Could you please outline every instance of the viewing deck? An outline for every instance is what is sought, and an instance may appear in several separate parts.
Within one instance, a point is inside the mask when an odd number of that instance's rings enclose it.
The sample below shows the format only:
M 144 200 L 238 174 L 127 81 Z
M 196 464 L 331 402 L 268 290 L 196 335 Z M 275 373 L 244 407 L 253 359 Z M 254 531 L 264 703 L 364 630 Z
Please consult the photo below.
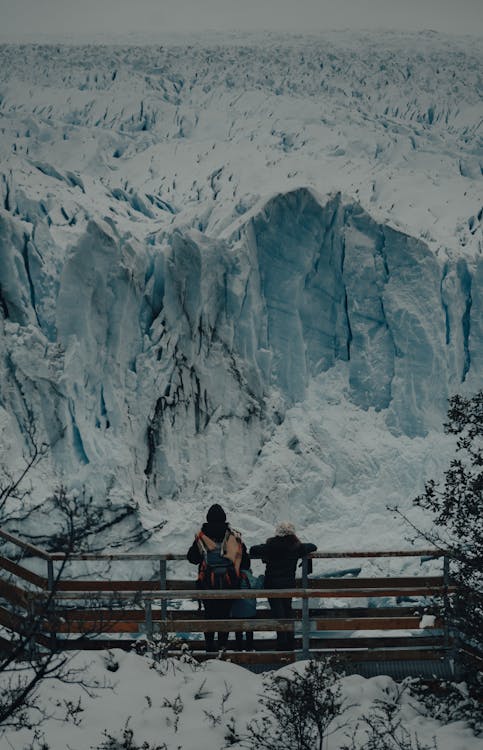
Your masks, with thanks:
M 78 650 L 85 649 L 140 648 L 156 634 L 163 640 L 166 653 L 175 655 L 187 644 L 196 659 L 212 658 L 214 654 L 205 652 L 203 633 L 211 631 L 254 632 L 253 650 L 238 651 L 231 639 L 221 657 L 260 670 L 320 655 L 337 655 L 351 671 L 367 674 L 451 676 L 460 661 L 483 658 L 454 633 L 448 618 L 449 602 L 456 589 L 450 577 L 448 554 L 438 549 L 387 551 L 314 552 L 302 560 L 301 576 L 293 589 L 255 589 L 200 591 L 195 588 L 195 581 L 169 577 L 169 564 L 187 560 L 185 555 L 124 553 L 100 554 L 71 554 L 49 553 L 0 529 L 8 555 L 0 555 L 0 626 L 5 630 L 0 642 L 0 651 L 10 648 L 10 638 L 27 638 L 32 649 Z M 308 561 L 401 558 L 441 559 L 441 574 L 399 577 L 359 577 L 360 568 L 355 567 L 335 575 L 308 575 Z M 80 579 L 70 571 L 80 561 L 98 566 L 115 562 L 147 564 L 157 571 L 148 579 L 117 580 L 97 575 Z M 207 620 L 200 608 L 200 599 L 257 599 L 256 617 L 248 619 Z M 273 619 L 267 602 L 269 598 L 293 598 L 293 616 L 289 619 Z M 276 651 L 275 633 L 279 631 L 294 632 L 296 648 L 292 651 Z M 45 576 L 38 572 L 45 565 Z M 69 575 L 64 567 L 67 561 L 69 565 Z

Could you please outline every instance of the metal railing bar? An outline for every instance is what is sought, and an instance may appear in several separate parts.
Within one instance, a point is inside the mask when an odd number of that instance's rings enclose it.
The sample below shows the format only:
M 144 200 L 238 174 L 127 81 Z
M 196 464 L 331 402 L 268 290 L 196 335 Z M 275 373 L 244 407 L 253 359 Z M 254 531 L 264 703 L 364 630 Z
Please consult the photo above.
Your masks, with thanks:
M 294 584 L 295 588 L 331 589 L 342 591 L 346 589 L 354 590 L 381 589 L 401 590 L 444 589 L 444 580 L 442 576 L 417 576 L 401 578 L 384 577 L 372 578 L 356 578 L 342 579 L 321 577 L 308 579 L 305 586 L 303 579 L 296 579 Z M 125 579 L 121 580 L 115 579 L 94 580 L 88 579 L 73 579 L 65 578 L 57 582 L 56 588 L 60 591 L 92 591 L 99 590 L 140 591 L 167 590 L 171 591 L 186 590 L 192 590 L 194 579 L 166 579 L 166 573 L 162 569 L 164 561 L 160 561 L 160 572 L 159 579 Z M 449 591 L 453 584 L 449 583 Z
M 355 589 L 346 589 L 339 591 L 333 588 L 325 589 L 260 589 L 192 590 L 159 590 L 136 592 L 145 599 L 192 599 L 201 600 L 205 599 L 284 598 L 298 598 L 302 599 L 311 598 L 352 598 L 412 596 L 440 596 L 443 591 L 442 587 L 401 588 L 386 591 L 379 588 Z M 106 589 L 102 591 L 56 591 L 55 599 L 87 599 L 106 598 L 106 594 L 111 593 L 114 598 L 133 599 L 133 591 L 111 591 L 106 581 Z
M 30 552 L 31 556 L 36 556 L 46 560 L 51 560 L 51 555 L 46 551 L 20 539 L 17 537 L 1 529 L 0 530 L 0 537 L 4 538 L 4 539 L 26 551 Z
M 351 620 L 359 620 L 367 618 L 391 618 L 396 619 L 412 617 L 421 619 L 426 612 L 419 608 L 401 608 L 396 606 L 392 608 L 387 607 L 383 608 L 372 607 L 360 608 L 343 607 L 336 610 L 329 608 L 309 608 L 309 620 L 332 620 L 336 626 L 339 621 Z M 110 607 L 65 607 L 56 609 L 57 615 L 67 622 L 97 619 L 106 620 L 114 619 L 118 620 L 121 615 L 124 622 L 130 621 L 137 622 L 143 620 L 143 612 L 141 608 L 116 607 L 115 601 Z M 200 620 L 200 609 L 168 609 L 166 620 L 179 620 L 182 612 L 182 619 Z M 256 619 L 261 620 L 273 619 L 269 608 L 256 610 Z M 300 624 L 302 620 L 302 610 L 296 608 L 292 610 L 292 618 Z M 159 621 L 164 619 L 162 609 L 153 608 L 153 620 Z M 440 618 L 440 614 L 435 611 L 434 618 Z M 0 587 L 0 597 L 3 591 Z M 18 594 L 15 589 L 13 595 Z
M 36 586 L 40 588 L 47 588 L 47 579 L 17 563 L 7 558 L 0 555 L 0 569 L 4 570 L 12 575 Z
M 68 557 L 69 560 L 100 561 L 131 561 L 136 560 L 175 561 L 186 560 L 186 554 L 170 553 L 165 554 L 151 553 L 146 553 L 115 552 L 111 553 L 75 553 L 66 555 L 62 553 L 49 553 L 50 559 L 60 561 Z M 443 556 L 445 551 L 434 549 L 432 550 L 407 550 L 393 551 L 389 550 L 385 551 L 351 551 L 329 552 L 313 552 L 306 557 L 313 559 L 366 558 L 391 557 L 418 557 L 435 558 Z M 252 559 L 262 559 L 258 556 L 252 556 Z
M 186 560 L 186 554 L 179 554 L 169 553 L 165 554 L 153 553 L 138 553 L 122 552 L 114 553 L 74 553 L 70 554 L 58 553 L 51 553 L 49 558 L 55 561 L 62 561 L 67 558 L 70 561 L 82 560 L 83 561 L 149 561 L 159 561 L 163 560 L 170 561 L 175 561 Z
M 99 553 L 50 553 L 0 528 L 0 537 L 40 558 L 59 561 L 67 559 L 71 560 L 98 561 L 104 560 L 109 561 L 155 560 L 159 561 L 164 560 L 186 560 L 186 554 L 170 553 L 161 554 L 154 553 L 119 552 Z M 317 551 L 308 555 L 307 558 L 318 559 L 359 558 L 394 557 L 420 557 L 435 558 L 443 556 L 446 551 L 434 548 L 419 550 L 415 549 L 399 550 L 380 550 L 372 551 L 368 550 L 350 551 Z M 261 559 L 258 557 L 253 555 L 253 559 Z
M 435 549 L 430 550 L 425 550 L 375 551 L 361 551 L 339 552 L 324 552 L 320 551 L 314 552 L 308 555 L 309 558 L 316 559 L 347 558 L 361 558 L 394 557 L 418 557 L 423 556 L 433 558 L 441 557 L 445 554 L 445 550 Z

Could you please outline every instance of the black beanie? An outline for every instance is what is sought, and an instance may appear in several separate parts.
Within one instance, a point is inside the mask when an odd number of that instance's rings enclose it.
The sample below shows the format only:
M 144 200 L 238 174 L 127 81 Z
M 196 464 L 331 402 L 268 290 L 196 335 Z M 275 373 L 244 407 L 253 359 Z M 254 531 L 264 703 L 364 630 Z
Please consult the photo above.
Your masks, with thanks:
M 213 504 L 209 509 L 206 516 L 207 522 L 212 523 L 226 523 L 226 516 L 225 512 L 222 507 L 218 504 Z

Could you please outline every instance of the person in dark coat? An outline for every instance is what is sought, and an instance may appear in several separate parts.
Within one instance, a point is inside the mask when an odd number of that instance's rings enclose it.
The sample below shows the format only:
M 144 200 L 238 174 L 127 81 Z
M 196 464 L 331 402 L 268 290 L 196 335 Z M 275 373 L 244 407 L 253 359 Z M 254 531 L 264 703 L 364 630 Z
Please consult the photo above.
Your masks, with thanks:
M 277 525 L 274 536 L 266 540 L 265 544 L 252 546 L 250 552 L 251 557 L 261 558 L 266 565 L 264 584 L 265 589 L 289 589 L 294 588 L 297 560 L 317 550 L 316 544 L 301 542 L 296 535 L 294 525 L 288 522 L 282 522 Z M 275 619 L 283 619 L 293 617 L 291 598 L 282 599 L 268 598 L 272 614 Z M 294 635 L 290 632 L 283 632 L 277 631 L 277 650 L 294 650 Z
M 245 545 L 242 541 L 239 533 L 231 529 L 230 525 L 226 521 L 226 513 L 219 504 L 214 504 L 208 510 L 205 523 L 203 524 L 187 554 L 188 562 L 199 565 L 199 573 L 205 558 L 207 549 L 211 549 L 215 545 L 225 544 L 222 552 L 227 558 L 228 564 L 232 562 L 238 574 L 241 569 L 248 569 L 250 565 L 250 559 Z M 229 619 L 233 599 L 204 599 L 203 604 L 207 619 Z M 215 646 L 215 633 L 205 633 L 206 651 L 213 652 L 217 650 Z M 218 632 L 218 648 L 226 647 L 230 632 Z

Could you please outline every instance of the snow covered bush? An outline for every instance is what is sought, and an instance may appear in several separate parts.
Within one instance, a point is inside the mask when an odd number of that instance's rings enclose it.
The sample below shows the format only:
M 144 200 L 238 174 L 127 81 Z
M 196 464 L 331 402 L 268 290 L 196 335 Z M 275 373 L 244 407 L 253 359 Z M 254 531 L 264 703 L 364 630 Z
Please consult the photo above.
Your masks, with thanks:
M 82 671 L 72 670 L 69 655 L 61 650 L 54 631 L 60 617 L 55 612 L 55 598 L 72 554 L 89 548 L 90 535 L 106 527 L 103 515 L 84 491 L 79 497 L 68 492 L 62 484 L 41 503 L 32 502 L 31 472 L 49 453 L 51 446 L 38 440 L 35 425 L 29 424 L 29 452 L 24 455 L 22 468 L 12 473 L 8 465 L 0 461 L 0 528 L 16 533 L 18 524 L 27 523 L 36 529 L 36 535 L 26 537 L 36 542 L 40 539 L 47 550 L 64 553 L 65 558 L 56 568 L 49 590 L 41 597 L 18 581 L 14 570 L 9 574 L 11 562 L 23 564 L 24 550 L 4 538 L 0 539 L 0 552 L 7 562 L 2 571 L 1 592 L 0 663 L 0 740 L 8 730 L 26 728 L 34 730 L 48 718 L 48 712 L 39 704 L 38 695 L 43 682 L 54 679 L 70 683 L 77 683 L 89 689 Z M 83 710 L 80 699 L 75 702 L 61 700 L 56 704 L 64 710 L 63 722 L 79 723 Z M 41 734 L 37 731 L 32 742 L 43 748 Z M 99 621 L 88 636 L 93 637 L 103 624 Z
M 329 659 L 309 660 L 303 672 L 292 671 L 287 675 L 276 674 L 265 679 L 265 691 L 261 699 L 263 710 L 261 717 L 253 719 L 247 726 L 248 734 L 243 744 L 252 750 L 322 750 L 329 726 L 333 720 L 343 712 L 344 706 L 339 683 L 340 676 L 333 667 L 333 660 Z
M 438 750 L 435 739 L 429 744 L 420 740 L 416 732 L 409 731 L 404 724 L 401 712 L 401 700 L 404 694 L 409 691 L 409 681 L 404 681 L 399 684 L 393 683 L 390 690 L 387 690 L 384 698 L 376 698 L 369 712 L 363 715 L 352 736 L 350 745 L 344 745 L 340 750 Z
M 471 399 L 456 395 L 449 400 L 448 420 L 444 427 L 446 432 L 458 436 L 457 447 L 457 457 L 452 460 L 442 487 L 432 479 L 425 484 L 425 492 L 415 499 L 415 504 L 433 514 L 435 528 L 427 537 L 434 545 L 449 551 L 452 577 L 460 587 L 450 605 L 450 615 L 455 631 L 483 650 L 483 449 L 482 441 L 483 431 L 483 391 L 479 391 Z
M 188 664 L 195 671 L 204 669 L 203 663 L 195 659 L 188 644 L 184 642 L 178 637 L 165 630 L 153 634 L 148 638 L 139 639 L 135 644 L 134 649 L 137 654 L 146 657 L 150 662 L 150 667 L 162 675 L 166 675 L 169 671 L 176 672 L 180 664 Z M 175 656 L 170 655 L 175 650 L 179 650 L 181 653 Z
M 145 740 L 142 744 L 138 744 L 134 736 L 134 731 L 129 727 L 130 719 L 128 717 L 123 728 L 121 736 L 114 735 L 105 730 L 104 735 L 105 738 L 102 743 L 91 750 L 170 750 L 164 741 L 161 745 L 157 744 L 151 744 Z M 175 750 L 182 750 L 180 746 Z
M 481 672 L 476 678 L 477 684 L 469 687 L 464 683 L 444 682 L 437 684 L 437 691 L 420 680 L 411 680 L 409 687 L 411 692 L 418 700 L 423 708 L 424 715 L 429 716 L 445 725 L 453 722 L 464 721 L 477 737 L 483 733 L 483 704 L 476 696 L 479 692 L 480 698 L 483 687 L 483 679 Z

